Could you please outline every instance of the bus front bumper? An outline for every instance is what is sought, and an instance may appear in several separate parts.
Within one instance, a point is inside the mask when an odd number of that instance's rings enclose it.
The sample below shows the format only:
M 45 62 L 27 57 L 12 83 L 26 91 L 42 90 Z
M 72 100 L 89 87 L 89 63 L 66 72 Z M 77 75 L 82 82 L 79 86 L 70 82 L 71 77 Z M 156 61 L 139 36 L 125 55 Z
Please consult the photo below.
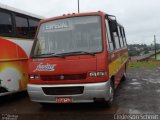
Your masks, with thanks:
M 108 101 L 110 98 L 110 79 L 109 81 L 100 83 L 96 83 L 80 84 L 72 84 L 54 85 L 42 85 L 28 84 L 27 86 L 27 90 L 31 100 L 35 102 L 46 103 L 57 103 L 56 98 L 68 98 L 68 97 L 72 99 L 72 103 L 84 103 L 95 102 L 97 100 L 102 100 Z M 76 87 L 76 86 L 84 88 L 83 93 L 79 94 L 69 95 L 49 95 L 45 94 L 45 93 L 42 88 L 46 88 L 65 87 Z

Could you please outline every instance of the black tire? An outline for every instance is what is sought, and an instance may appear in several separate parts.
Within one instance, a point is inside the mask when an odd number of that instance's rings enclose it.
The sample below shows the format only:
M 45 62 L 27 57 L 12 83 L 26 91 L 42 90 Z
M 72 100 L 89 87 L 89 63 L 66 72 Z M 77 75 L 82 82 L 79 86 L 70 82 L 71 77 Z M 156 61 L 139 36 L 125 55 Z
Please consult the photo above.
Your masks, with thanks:
M 126 72 L 125 72 L 122 77 L 121 80 L 122 81 L 126 81 Z
M 1 86 L 0 87 L 0 93 L 9 92 L 7 89 Z
M 106 103 L 108 107 L 111 107 L 113 104 L 115 92 L 114 86 L 114 82 L 113 81 L 109 82 L 111 83 L 110 86 L 110 98 Z

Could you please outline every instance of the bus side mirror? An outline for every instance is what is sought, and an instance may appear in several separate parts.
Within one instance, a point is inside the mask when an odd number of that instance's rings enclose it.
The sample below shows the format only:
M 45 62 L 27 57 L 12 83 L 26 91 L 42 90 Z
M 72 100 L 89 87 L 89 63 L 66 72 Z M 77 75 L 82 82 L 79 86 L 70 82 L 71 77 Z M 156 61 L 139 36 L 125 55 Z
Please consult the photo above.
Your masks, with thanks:
M 117 30 L 117 21 L 115 20 L 111 20 L 109 21 L 110 29 L 112 32 L 116 32 Z

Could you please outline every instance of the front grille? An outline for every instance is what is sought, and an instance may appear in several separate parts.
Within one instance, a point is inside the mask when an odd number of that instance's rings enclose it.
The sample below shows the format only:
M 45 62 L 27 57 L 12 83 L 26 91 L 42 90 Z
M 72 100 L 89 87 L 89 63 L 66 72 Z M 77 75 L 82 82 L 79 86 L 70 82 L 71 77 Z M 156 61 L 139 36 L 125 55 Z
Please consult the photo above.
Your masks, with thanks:
M 80 86 L 76 87 L 44 87 L 42 88 L 43 92 L 47 95 L 71 95 L 82 94 L 84 90 L 84 87 Z
M 57 80 L 75 80 L 86 79 L 87 74 L 71 74 L 69 75 L 41 75 L 41 79 L 44 81 L 51 81 L 54 80 L 52 81 Z

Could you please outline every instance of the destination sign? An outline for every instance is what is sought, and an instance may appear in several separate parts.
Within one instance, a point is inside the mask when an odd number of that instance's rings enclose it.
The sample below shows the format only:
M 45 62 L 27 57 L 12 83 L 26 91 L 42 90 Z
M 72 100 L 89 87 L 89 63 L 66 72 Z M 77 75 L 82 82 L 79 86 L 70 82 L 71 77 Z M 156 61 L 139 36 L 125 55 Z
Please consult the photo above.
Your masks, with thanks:
M 64 22 L 60 23 L 56 23 L 48 25 L 45 26 L 45 30 L 51 30 L 60 29 L 69 28 L 69 26 L 68 22 Z

